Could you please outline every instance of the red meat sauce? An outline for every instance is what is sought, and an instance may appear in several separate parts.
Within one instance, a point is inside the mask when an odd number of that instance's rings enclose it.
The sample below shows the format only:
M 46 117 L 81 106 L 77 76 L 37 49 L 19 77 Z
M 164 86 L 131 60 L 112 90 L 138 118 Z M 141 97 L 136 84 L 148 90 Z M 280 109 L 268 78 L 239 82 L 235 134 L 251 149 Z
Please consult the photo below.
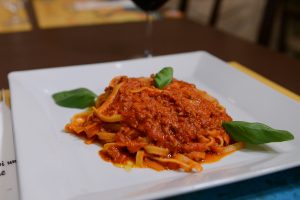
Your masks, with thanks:
M 182 153 L 191 157 L 192 152 L 206 152 L 206 162 L 218 161 L 222 156 L 215 154 L 204 142 L 210 136 L 214 137 L 221 136 L 227 145 L 231 143 L 229 137 L 221 125 L 223 121 L 232 121 L 232 118 L 228 115 L 223 107 L 219 104 L 217 100 L 210 96 L 204 91 L 199 90 L 192 84 L 174 79 L 171 83 L 161 90 L 154 87 L 153 78 L 129 78 L 124 76 L 113 80 L 110 86 L 105 89 L 108 95 L 116 84 L 123 83 L 113 102 L 105 112 L 106 115 L 121 114 L 123 118 L 121 122 L 121 127 L 116 134 L 115 143 L 126 144 L 127 148 L 109 148 L 106 152 L 100 151 L 101 157 L 108 161 L 115 163 L 125 163 L 127 160 L 134 159 L 135 152 L 147 144 L 152 144 L 161 147 L 168 148 L 170 152 L 170 157 L 176 153 Z

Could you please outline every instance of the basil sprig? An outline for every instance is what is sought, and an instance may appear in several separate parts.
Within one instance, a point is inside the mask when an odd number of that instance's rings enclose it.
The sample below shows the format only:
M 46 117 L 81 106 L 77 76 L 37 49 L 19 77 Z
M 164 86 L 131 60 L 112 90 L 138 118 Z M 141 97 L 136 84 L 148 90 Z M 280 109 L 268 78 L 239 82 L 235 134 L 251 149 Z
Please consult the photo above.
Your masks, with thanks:
M 173 68 L 171 67 L 166 67 L 164 68 L 157 73 L 154 78 L 154 84 L 156 88 L 162 89 L 167 85 L 171 83 L 173 78 Z
M 241 121 L 233 121 L 231 122 L 223 122 L 222 125 L 230 136 L 236 141 L 240 141 L 251 144 L 261 144 L 273 142 L 280 142 L 284 141 L 293 140 L 294 136 L 289 131 L 283 130 L 277 130 L 270 127 L 264 124 L 260 123 L 253 123 Z
M 72 90 L 59 92 L 52 95 L 53 99 L 54 99 L 55 103 L 61 106 L 71 108 L 78 108 L 82 109 L 93 105 L 95 103 L 95 99 L 97 96 L 96 94 L 89 90 L 85 88 L 79 88 Z

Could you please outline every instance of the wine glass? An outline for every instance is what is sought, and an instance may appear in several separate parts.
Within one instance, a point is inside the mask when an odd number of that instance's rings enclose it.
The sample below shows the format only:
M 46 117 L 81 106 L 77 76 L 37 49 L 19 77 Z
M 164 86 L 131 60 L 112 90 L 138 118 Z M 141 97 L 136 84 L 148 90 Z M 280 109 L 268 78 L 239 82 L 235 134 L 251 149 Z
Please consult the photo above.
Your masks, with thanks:
M 144 52 L 144 56 L 147 57 L 152 57 L 153 54 L 152 53 L 151 43 L 153 28 L 153 23 L 152 23 L 154 16 L 156 10 L 160 8 L 163 4 L 167 2 L 167 0 L 132 0 L 136 5 L 144 11 L 146 12 L 147 21 L 146 28 L 145 37 L 146 42 L 146 46 Z
M 12 15 L 10 19 L 7 22 L 8 25 L 17 25 L 25 22 L 19 15 L 19 11 L 24 8 L 24 1 L 22 0 L 3 0 L 1 1 L 3 5 Z

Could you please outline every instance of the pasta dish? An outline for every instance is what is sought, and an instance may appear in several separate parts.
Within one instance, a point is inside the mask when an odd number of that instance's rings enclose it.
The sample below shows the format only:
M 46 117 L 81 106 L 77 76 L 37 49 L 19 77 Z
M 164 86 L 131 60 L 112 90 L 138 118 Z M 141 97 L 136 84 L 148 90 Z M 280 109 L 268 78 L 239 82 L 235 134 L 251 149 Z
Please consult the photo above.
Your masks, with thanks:
M 227 121 L 232 121 L 232 119 L 226 112 L 225 108 L 214 98 L 209 95 L 204 91 L 198 89 L 192 84 L 175 79 L 161 90 L 154 86 L 154 75 L 149 77 L 131 78 L 124 76 L 120 76 L 113 78 L 103 94 L 97 97 L 95 105 L 82 113 L 77 114 L 72 118 L 70 123 L 65 126 L 65 131 L 85 138 L 87 143 L 100 142 L 103 146 L 99 153 L 104 160 L 111 162 L 115 164 L 126 165 L 130 163 L 133 167 L 150 168 L 160 171 L 165 169 L 178 170 L 189 172 L 193 171 L 197 172 L 202 170 L 202 163 L 209 161 L 214 157 L 221 157 L 243 147 L 243 143 L 233 141 L 222 126 L 222 122 Z

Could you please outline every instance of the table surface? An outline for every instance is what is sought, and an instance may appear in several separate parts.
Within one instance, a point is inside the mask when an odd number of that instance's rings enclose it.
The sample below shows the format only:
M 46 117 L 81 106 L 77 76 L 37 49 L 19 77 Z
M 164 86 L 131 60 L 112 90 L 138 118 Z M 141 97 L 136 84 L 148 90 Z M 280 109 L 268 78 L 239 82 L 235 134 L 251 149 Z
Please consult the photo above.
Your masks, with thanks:
M 141 54 L 144 48 L 144 35 L 145 23 L 125 23 L 110 25 L 88 26 L 54 29 L 45 29 L 43 30 L 36 28 L 29 32 L 2 34 L 0 36 L 0 87 L 8 87 L 7 78 L 7 74 L 12 71 L 30 69 L 82 64 L 128 59 Z M 226 61 L 236 61 L 240 63 L 296 93 L 300 95 L 300 61 L 278 53 L 269 50 L 265 48 L 251 43 L 206 26 L 203 26 L 191 21 L 185 20 L 164 20 L 155 22 L 152 47 L 155 55 L 160 55 L 199 50 L 204 50 Z
M 129 23 L 110 25 L 88 26 L 42 30 L 37 28 L 36 21 L 33 15 L 32 9 L 29 5 L 29 12 L 33 25 L 33 31 L 20 33 L 0 34 L 0 87 L 8 88 L 7 74 L 12 71 L 73 65 L 103 62 L 117 60 L 129 59 L 142 54 L 144 47 L 144 35 L 145 23 Z M 205 50 L 218 57 L 226 61 L 236 61 L 249 68 L 292 91 L 297 94 L 300 94 L 300 61 L 278 53 L 274 52 L 262 47 L 232 36 L 207 26 L 203 26 L 191 21 L 183 19 L 184 20 L 165 20 L 154 22 L 154 31 L 152 43 L 154 55 L 161 55 L 201 50 Z M 232 184 L 186 195 L 175 197 L 172 199 L 197 199 L 201 198 L 220 199 L 256 199 L 262 197 L 271 197 L 267 199 L 295 198 L 300 195 L 300 168 L 295 168 L 289 170 L 234 184 Z

